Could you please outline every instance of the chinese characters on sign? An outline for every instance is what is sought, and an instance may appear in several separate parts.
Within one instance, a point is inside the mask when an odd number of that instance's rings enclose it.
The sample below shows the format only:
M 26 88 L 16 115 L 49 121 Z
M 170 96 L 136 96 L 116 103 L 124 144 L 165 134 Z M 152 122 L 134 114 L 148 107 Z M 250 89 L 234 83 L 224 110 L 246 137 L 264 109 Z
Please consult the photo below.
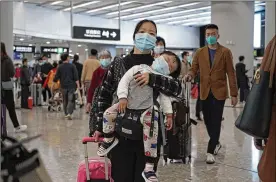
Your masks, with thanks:
M 100 38 L 101 36 L 101 31 L 99 30 L 95 30 L 88 29 L 86 30 L 86 34 L 84 34 L 84 36 L 88 37 L 92 37 L 90 38 L 95 37 L 96 37 Z
M 74 26 L 73 29 L 73 38 L 82 39 L 88 39 L 105 40 L 111 40 L 116 41 L 120 40 L 120 30 L 118 29 L 99 28 L 89 27 L 84 27 Z
M 35 47 L 33 46 L 19 46 L 15 45 L 13 48 L 14 52 L 23 53 L 34 53 L 35 51 Z
M 41 47 L 41 52 L 44 53 L 50 53 L 57 54 L 68 53 L 69 52 L 69 48 L 65 48 L 55 47 Z

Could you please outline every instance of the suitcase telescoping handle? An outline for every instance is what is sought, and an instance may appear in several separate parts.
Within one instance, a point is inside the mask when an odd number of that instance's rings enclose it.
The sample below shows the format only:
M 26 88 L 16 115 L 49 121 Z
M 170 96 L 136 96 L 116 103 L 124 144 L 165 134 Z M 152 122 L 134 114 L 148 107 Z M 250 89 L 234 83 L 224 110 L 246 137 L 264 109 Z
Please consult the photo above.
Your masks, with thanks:
M 87 143 L 94 143 L 103 142 L 103 138 L 99 138 L 99 139 L 100 140 L 96 141 L 95 137 L 85 137 L 82 140 L 83 145 L 84 143 L 84 152 L 85 160 L 86 172 L 87 182 L 90 182 L 91 179 L 90 178 L 89 166 L 88 155 Z M 109 180 L 108 165 L 108 160 L 107 156 L 104 156 L 105 162 L 105 180 Z

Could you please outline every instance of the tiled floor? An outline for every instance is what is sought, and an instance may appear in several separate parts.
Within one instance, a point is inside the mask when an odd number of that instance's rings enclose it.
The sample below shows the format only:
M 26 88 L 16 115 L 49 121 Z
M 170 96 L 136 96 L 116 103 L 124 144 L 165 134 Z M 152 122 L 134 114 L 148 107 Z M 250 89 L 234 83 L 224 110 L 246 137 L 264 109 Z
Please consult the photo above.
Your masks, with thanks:
M 235 109 L 231 108 L 229 103 L 227 103 L 224 112 L 224 118 L 221 135 L 221 142 L 224 146 L 217 157 L 217 163 L 213 165 L 207 165 L 205 162 L 205 155 L 208 138 L 206 130 L 203 123 L 193 127 L 193 144 L 192 161 L 191 165 L 176 164 L 172 164 L 164 166 L 161 163 L 159 169 L 160 182 L 183 182 L 187 181 L 198 182 L 258 182 L 257 166 L 261 153 L 254 148 L 253 142 L 251 137 L 247 136 L 236 129 L 234 125 L 235 119 L 243 108 L 241 106 Z M 24 124 L 27 124 L 29 128 L 27 134 L 18 134 L 14 136 L 21 138 L 38 134 L 42 134 L 41 138 L 31 142 L 28 146 L 31 148 L 38 148 L 48 171 L 54 182 L 76 182 L 76 178 L 78 165 L 84 158 L 83 147 L 80 141 L 82 137 L 88 133 L 88 117 L 83 110 L 77 110 L 74 115 L 75 119 L 71 121 L 65 120 L 62 113 L 52 112 L 48 112 L 46 108 L 35 108 L 31 111 L 23 110 L 17 110 L 19 120 Z M 89 150 L 90 156 L 95 156 L 96 145 L 90 145 Z M 8 132 L 13 135 L 11 123 L 8 118 Z M 190 106 L 194 108 L 194 103 Z

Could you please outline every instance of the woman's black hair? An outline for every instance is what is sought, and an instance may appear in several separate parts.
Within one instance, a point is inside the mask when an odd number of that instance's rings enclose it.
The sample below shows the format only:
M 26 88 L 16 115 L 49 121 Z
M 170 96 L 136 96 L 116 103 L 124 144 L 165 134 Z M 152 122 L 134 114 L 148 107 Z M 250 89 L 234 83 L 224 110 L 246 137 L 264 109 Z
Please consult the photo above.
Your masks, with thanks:
M 62 60 L 59 60 L 58 64 L 60 65 L 64 62 Z
M 2 41 L 1 44 L 1 55 L 6 56 L 7 56 L 6 47 L 4 43 Z
M 156 44 L 160 42 L 162 42 L 163 43 L 165 48 L 166 48 L 166 43 L 164 39 L 165 38 L 163 38 L 159 36 L 157 36 L 156 39 Z
M 74 63 L 78 61 L 79 59 L 79 57 L 76 53 L 73 58 L 73 61 Z
M 165 52 L 161 53 L 161 55 L 165 54 L 170 56 L 174 56 L 176 60 L 178 66 L 177 67 L 176 71 L 175 71 L 169 75 L 172 76 L 174 78 L 178 78 L 181 72 L 181 61 L 178 56 L 174 53 L 170 51 L 163 51 Z
M 69 56 L 69 54 L 67 53 L 65 53 L 61 55 L 61 59 L 63 62 L 66 61 Z
M 156 35 L 157 33 L 157 27 L 155 22 L 151 20 L 143 19 L 145 20 L 142 20 L 139 22 L 137 24 L 134 31 L 133 36 L 133 40 L 135 40 L 135 36 L 138 32 L 141 27 L 144 23 L 151 23 L 155 26 L 156 30 Z
M 56 68 L 58 65 L 57 61 L 54 61 L 53 63 L 53 67 Z

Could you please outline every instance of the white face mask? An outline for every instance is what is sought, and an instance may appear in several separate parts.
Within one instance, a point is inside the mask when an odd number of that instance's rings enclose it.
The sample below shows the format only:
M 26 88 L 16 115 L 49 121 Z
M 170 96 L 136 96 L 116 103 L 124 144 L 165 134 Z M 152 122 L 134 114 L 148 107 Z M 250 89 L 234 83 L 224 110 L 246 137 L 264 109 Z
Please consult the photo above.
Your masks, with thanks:
M 159 54 L 163 53 L 165 49 L 164 46 L 156 46 L 154 49 L 154 53 Z
M 153 70 L 154 70 L 159 73 L 166 75 L 169 75 L 170 73 L 169 65 L 168 64 L 163 56 L 158 56 L 160 57 L 156 58 L 155 59 L 153 62 L 152 66 Z

